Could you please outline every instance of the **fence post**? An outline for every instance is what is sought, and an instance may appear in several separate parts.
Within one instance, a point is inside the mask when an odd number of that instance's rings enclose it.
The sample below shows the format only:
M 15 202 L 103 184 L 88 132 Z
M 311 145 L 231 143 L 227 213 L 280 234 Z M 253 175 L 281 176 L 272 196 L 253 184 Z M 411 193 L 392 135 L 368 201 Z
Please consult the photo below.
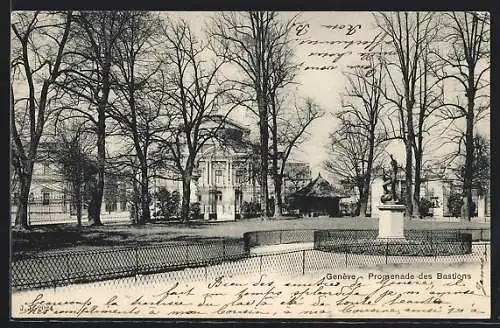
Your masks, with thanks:
M 388 264 L 388 242 L 386 242 L 385 257 L 385 264 Z
M 223 255 L 222 253 L 224 259 L 226 256 L 226 251 L 225 238 L 222 239 Z
M 264 256 L 260 255 L 259 258 L 260 258 L 259 261 L 260 261 L 259 264 L 259 274 L 262 274 L 262 257 Z
M 347 268 L 348 264 L 348 257 L 347 246 L 344 251 L 345 253 L 345 265 Z
M 305 252 L 307 251 L 303 250 L 302 253 L 302 274 L 305 275 Z
M 65 267 L 66 277 L 69 283 L 70 278 L 69 269 L 69 252 L 66 257 L 65 263 Z
M 185 244 L 186 248 L 186 252 L 185 256 L 186 256 L 185 260 L 185 264 L 189 264 L 189 244 L 187 243 Z
M 483 241 L 483 229 L 480 229 L 480 241 Z
M 137 275 L 139 272 L 139 268 L 138 251 L 138 247 L 136 244 L 134 247 L 135 266 L 135 275 L 137 280 Z

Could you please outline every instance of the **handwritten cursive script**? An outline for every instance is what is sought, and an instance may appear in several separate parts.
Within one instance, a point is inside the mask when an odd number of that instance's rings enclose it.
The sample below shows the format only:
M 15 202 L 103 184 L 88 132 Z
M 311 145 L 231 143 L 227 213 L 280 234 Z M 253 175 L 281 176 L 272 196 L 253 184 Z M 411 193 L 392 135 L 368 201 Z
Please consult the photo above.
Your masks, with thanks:
M 477 263 L 474 271 L 464 270 L 427 272 L 408 271 L 388 274 L 378 271 L 367 271 L 326 273 L 286 278 L 263 274 L 247 278 L 218 275 L 204 282 L 172 282 L 164 284 L 164 288 L 155 285 L 118 289 L 109 293 L 104 289 L 86 288 L 77 293 L 60 294 L 49 291 L 13 294 L 13 312 L 16 317 L 196 317 L 211 318 L 224 317 L 309 318 L 343 316 L 374 317 L 487 317 L 489 313 L 489 298 L 484 287 L 486 276 L 483 263 Z

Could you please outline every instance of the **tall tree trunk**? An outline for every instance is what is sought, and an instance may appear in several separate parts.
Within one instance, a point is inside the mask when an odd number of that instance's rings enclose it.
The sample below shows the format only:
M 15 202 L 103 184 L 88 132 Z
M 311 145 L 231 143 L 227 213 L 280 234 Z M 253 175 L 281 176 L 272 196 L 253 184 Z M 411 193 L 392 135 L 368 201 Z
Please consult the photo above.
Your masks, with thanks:
M 110 72 L 111 64 L 108 62 L 104 63 L 102 82 L 103 85 L 102 90 L 102 97 L 99 99 L 98 108 L 97 146 L 98 150 L 98 175 L 94 209 L 91 218 L 93 222 L 92 225 L 102 225 L 100 214 L 101 214 L 102 200 L 103 200 L 105 179 L 105 168 L 106 152 L 105 148 L 106 126 L 105 122 L 106 118 L 106 109 L 108 105 L 108 101 L 110 89 Z M 105 54 L 105 57 L 109 58 L 109 54 Z
M 463 205 L 466 207 L 466 219 L 470 221 L 471 214 L 470 212 L 472 201 L 472 175 L 473 177 L 472 167 L 474 156 L 473 132 L 474 110 L 474 104 L 475 92 L 468 91 L 468 105 L 466 119 L 466 131 L 465 135 L 466 151 L 465 167 L 464 182 L 464 189 L 466 204 Z
M 413 211 L 413 195 L 412 190 L 413 176 L 412 172 L 413 168 L 413 147 L 414 139 L 413 112 L 413 108 L 414 102 L 409 99 L 409 95 L 407 90 L 405 96 L 406 100 L 407 116 L 407 136 L 405 146 L 406 165 L 405 166 L 405 177 L 406 191 L 405 196 L 406 208 L 406 212 L 405 214 L 407 218 L 411 218 Z
M 359 201 L 357 204 L 356 209 L 354 214 L 357 216 L 363 215 L 360 213 L 366 212 L 366 200 L 365 202 L 366 189 L 364 189 L 364 182 L 362 183 L 358 183 L 357 186 L 359 194 Z
M 419 218 L 421 215 L 419 206 L 420 204 L 420 197 L 421 180 L 422 158 L 422 151 L 420 148 L 415 154 L 415 170 L 414 185 L 413 202 L 414 200 L 413 207 L 413 216 Z
M 270 101 L 272 109 L 272 134 L 271 132 L 272 140 L 272 166 L 274 185 L 274 218 L 278 218 L 282 216 L 281 199 L 281 171 L 278 167 L 278 151 L 277 128 L 276 106 L 274 102 L 275 95 L 273 94 Z
M 363 188 L 363 192 L 361 193 L 360 194 L 359 213 L 356 214 L 360 216 L 362 217 L 366 217 L 368 215 L 366 215 L 368 204 L 368 193 L 364 186 Z
M 183 189 L 182 195 L 181 212 L 181 219 L 183 223 L 187 223 L 189 220 L 190 195 L 191 194 L 190 183 L 190 177 L 185 177 L 184 176 L 182 185 Z
M 74 205 L 76 209 L 77 225 L 79 227 L 81 227 L 82 223 L 81 219 L 82 217 L 82 200 L 81 189 L 81 185 L 79 182 L 76 187 L 75 185 L 74 192 L 75 198 Z
M 192 177 L 193 166 L 188 158 L 188 162 L 182 176 L 182 191 L 181 214 L 181 219 L 183 223 L 187 223 L 189 221 L 190 203 L 191 187 L 190 185 Z
M 366 185 L 364 185 L 363 188 L 363 193 L 360 193 L 360 210 L 359 215 L 363 217 L 366 217 L 367 215 L 368 202 L 369 194 Z
M 373 168 L 374 154 L 375 148 L 374 135 L 374 131 L 370 131 L 372 135 L 369 141 L 369 151 L 367 165 L 367 169 L 363 183 L 362 190 L 363 188 L 363 193 L 360 192 L 360 211 L 359 215 L 367 218 L 367 213 L 369 197 L 371 182 L 371 173 Z
M 148 176 L 147 166 L 142 166 L 141 169 L 141 199 L 142 213 L 139 224 L 140 223 L 144 224 L 144 223 L 151 221 L 151 217 L 149 208 L 150 202 Z
M 268 202 L 268 176 L 269 156 L 268 141 L 269 137 L 267 107 L 265 101 L 265 97 L 261 90 L 257 96 L 258 100 L 259 114 L 260 145 L 261 158 L 260 167 L 260 191 L 261 213 L 261 218 L 267 218 L 269 209 Z
M 278 173 L 275 179 L 275 183 L 274 198 L 275 199 L 274 204 L 274 218 L 278 218 L 282 216 L 282 205 L 283 207 L 282 200 L 282 181 L 279 174 Z
M 28 164 L 28 171 L 19 176 L 20 184 L 20 192 L 18 198 L 18 205 L 15 222 L 15 227 L 18 229 L 26 229 L 29 227 L 28 220 L 28 206 L 30 189 L 32 173 L 33 164 Z
M 97 140 L 98 156 L 98 171 L 97 184 L 94 197 L 93 211 L 89 211 L 90 218 L 92 221 L 92 225 L 102 225 L 100 214 L 101 214 L 102 201 L 104 192 L 105 166 L 105 130 L 104 113 L 100 111 L 99 114 L 99 123 Z

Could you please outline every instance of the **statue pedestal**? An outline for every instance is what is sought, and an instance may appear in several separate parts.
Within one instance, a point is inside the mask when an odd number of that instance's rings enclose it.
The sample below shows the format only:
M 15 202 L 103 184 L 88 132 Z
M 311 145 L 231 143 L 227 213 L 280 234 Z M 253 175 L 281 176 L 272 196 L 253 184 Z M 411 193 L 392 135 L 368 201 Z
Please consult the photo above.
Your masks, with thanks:
M 405 241 L 404 230 L 404 214 L 406 207 L 403 205 L 388 202 L 378 207 L 379 211 L 379 227 L 377 239 L 379 241 L 387 242 L 388 241 L 397 241 L 395 242 Z

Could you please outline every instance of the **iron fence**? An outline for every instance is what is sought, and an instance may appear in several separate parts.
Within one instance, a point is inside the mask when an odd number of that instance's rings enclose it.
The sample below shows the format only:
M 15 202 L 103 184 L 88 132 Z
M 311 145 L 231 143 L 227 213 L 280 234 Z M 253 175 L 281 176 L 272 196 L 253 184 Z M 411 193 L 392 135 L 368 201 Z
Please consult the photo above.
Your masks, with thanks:
M 473 244 L 470 252 L 466 250 L 460 254 L 445 256 L 446 252 L 435 252 L 436 249 L 445 250 L 455 246 L 452 241 L 446 240 L 435 241 L 432 250 L 409 257 L 406 251 L 411 245 L 405 244 L 378 245 L 377 252 L 366 254 L 367 244 L 359 245 L 359 238 L 363 236 L 372 236 L 375 231 L 365 230 L 352 230 L 336 242 L 336 248 L 325 251 L 309 249 L 294 251 L 282 251 L 277 254 L 269 253 L 257 255 L 250 253 L 250 246 L 314 242 L 314 230 L 280 230 L 245 233 L 243 239 L 212 238 L 193 241 L 172 241 L 154 245 L 138 245 L 123 247 L 98 248 L 74 251 L 56 251 L 39 254 L 13 253 L 11 261 L 11 286 L 15 289 L 26 289 L 61 286 L 75 283 L 90 282 L 170 272 L 196 272 L 201 268 L 203 277 L 210 270 L 220 268 L 238 273 L 246 273 L 242 260 L 251 263 L 258 263 L 260 272 L 265 268 L 274 268 L 280 272 L 288 272 L 292 270 L 306 271 L 314 267 L 326 265 L 333 268 L 345 265 L 363 265 L 381 263 L 394 263 L 439 261 L 463 261 L 478 260 L 477 242 Z M 468 229 L 459 231 L 472 233 L 472 241 L 477 241 L 490 236 L 482 229 Z M 347 251 L 347 244 L 350 248 L 359 247 L 359 252 Z M 440 231 L 424 232 L 437 237 Z
M 73 251 L 59 251 L 35 255 L 31 254 L 14 254 L 11 264 L 11 285 L 18 289 L 52 287 L 73 283 L 104 280 L 176 270 L 219 263 L 223 261 L 239 259 L 247 256 L 241 240 L 227 239 L 210 239 L 206 240 L 183 242 L 169 242 L 156 245 L 119 247 Z
M 58 197 L 42 198 L 30 198 L 27 204 L 27 208 L 28 224 L 31 226 L 45 224 L 69 223 L 73 221 L 71 217 L 70 209 L 70 202 L 66 197 L 62 195 Z M 15 203 L 11 207 L 11 218 L 15 218 L 19 206 Z M 14 223 L 12 219 L 12 224 Z
M 325 252 L 313 249 L 261 254 L 254 254 L 239 258 L 235 257 L 231 260 L 221 261 L 206 261 L 196 266 L 188 266 L 174 270 L 166 270 L 158 273 L 130 275 L 113 279 L 96 281 L 89 284 L 56 285 L 52 286 L 60 291 L 73 292 L 79 288 L 85 289 L 91 287 L 104 288 L 112 286 L 117 288 L 122 287 L 128 288 L 133 286 L 138 287 L 152 285 L 159 290 L 164 285 L 170 285 L 175 282 L 189 282 L 212 281 L 221 277 L 249 277 L 253 275 L 278 275 L 282 277 L 293 277 L 312 274 L 322 274 L 335 272 L 342 273 L 342 268 L 357 267 L 371 267 L 380 265 L 403 264 L 425 264 L 438 263 L 442 264 L 463 263 L 489 263 L 490 247 L 489 243 L 480 242 L 472 244 L 472 253 L 448 256 L 392 256 L 384 254 L 374 255 L 356 254 L 348 252 Z
M 358 230 L 350 229 L 323 230 L 313 229 L 302 229 L 300 230 L 271 230 L 255 231 L 244 233 L 243 238 L 245 242 L 245 247 L 247 250 L 256 246 L 285 244 L 290 243 L 311 243 L 315 240 L 314 235 L 316 231 L 323 231 L 343 242 L 371 239 L 375 239 L 378 234 L 378 230 L 370 229 L 362 229 Z M 409 239 L 425 240 L 434 239 L 442 240 L 447 237 L 453 239 L 455 235 L 453 234 L 470 233 L 472 236 L 472 241 L 490 241 L 490 229 L 480 228 L 471 228 L 469 229 L 449 229 L 433 230 L 429 229 L 417 230 L 405 230 L 405 236 Z

